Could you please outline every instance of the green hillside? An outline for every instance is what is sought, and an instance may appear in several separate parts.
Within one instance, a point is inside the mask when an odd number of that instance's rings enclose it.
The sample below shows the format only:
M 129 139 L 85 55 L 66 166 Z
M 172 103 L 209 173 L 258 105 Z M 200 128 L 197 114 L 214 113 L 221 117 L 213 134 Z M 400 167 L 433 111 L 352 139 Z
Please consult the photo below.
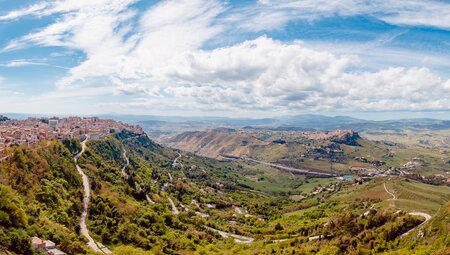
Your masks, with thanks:
M 87 227 L 93 239 L 109 248 L 115 254 L 359 254 L 375 254 L 392 251 L 407 251 L 416 244 L 430 253 L 441 250 L 448 242 L 445 221 L 436 221 L 435 218 L 446 217 L 441 207 L 450 199 L 449 187 L 427 185 L 400 178 L 379 178 L 362 182 L 307 178 L 262 168 L 257 165 L 247 166 L 237 161 L 227 162 L 180 153 L 154 143 L 146 136 L 124 131 L 100 140 L 88 140 L 85 151 L 77 161 L 88 177 L 91 190 Z M 54 140 L 32 147 L 13 147 L 8 150 L 11 156 L 0 163 L 0 253 L 21 254 L 35 254 L 30 245 L 31 237 L 36 236 L 54 241 L 58 248 L 70 254 L 91 254 L 92 250 L 86 245 L 88 240 L 80 234 L 79 220 L 82 210 L 83 184 L 72 157 L 82 148 L 78 140 L 58 141 Z M 419 229 L 400 240 L 400 235 L 424 221 L 423 217 L 407 214 L 412 211 L 425 212 L 434 217 L 420 228 L 425 234 L 423 239 L 413 238 Z M 262 180 L 252 180 L 252 174 L 264 176 Z M 392 200 L 384 185 L 398 199 Z
M 353 201 L 356 199 L 375 199 L 381 202 L 374 204 L 374 207 L 381 208 L 390 208 L 401 209 L 407 211 L 412 211 L 416 210 L 428 213 L 433 214 L 444 204 L 448 201 L 450 201 L 450 187 L 444 186 L 437 186 L 425 184 L 402 178 L 389 178 L 378 178 L 371 181 L 355 187 L 342 194 L 337 194 L 334 198 L 340 201 Z M 385 191 L 384 184 L 388 190 L 396 196 L 396 200 L 393 200 L 391 195 Z

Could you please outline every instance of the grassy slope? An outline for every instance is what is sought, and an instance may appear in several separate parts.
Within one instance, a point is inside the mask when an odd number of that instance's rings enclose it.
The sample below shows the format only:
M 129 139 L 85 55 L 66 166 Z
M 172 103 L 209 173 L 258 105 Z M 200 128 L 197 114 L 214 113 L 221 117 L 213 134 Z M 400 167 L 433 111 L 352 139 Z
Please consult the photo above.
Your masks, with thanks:
M 450 254 L 450 202 L 446 202 L 437 212 L 429 222 L 422 227 L 414 231 L 410 234 L 400 241 L 400 246 L 403 247 L 396 251 L 391 251 L 385 253 L 387 254 L 403 254 L 426 255 L 432 254 L 439 255 L 443 255 Z
M 414 161 L 419 162 L 416 172 L 423 175 L 441 174 L 450 170 L 450 166 L 447 162 L 450 158 L 450 152 L 435 146 L 421 146 L 416 143 L 408 143 L 404 138 L 412 135 L 399 134 L 391 135 L 392 140 L 406 143 L 397 144 L 378 142 L 364 138 L 358 141 L 361 146 L 351 146 L 343 144 L 339 144 L 344 153 L 337 159 L 330 160 L 326 154 L 312 156 L 311 151 L 316 148 L 329 146 L 332 142 L 325 140 L 310 140 L 295 133 L 272 133 L 266 137 L 261 138 L 259 133 L 216 130 L 192 133 L 180 135 L 181 139 L 171 142 L 170 146 L 197 153 L 204 156 L 215 158 L 220 157 L 221 153 L 239 156 L 248 155 L 259 160 L 271 162 L 286 162 L 309 168 L 342 173 L 348 173 L 349 166 L 373 167 L 368 163 L 364 163 L 354 160 L 355 157 L 364 157 L 371 161 L 378 160 L 387 163 L 383 168 L 392 167 L 400 167 L 407 162 Z M 388 140 L 378 136 L 368 135 L 367 138 L 378 140 Z M 276 139 L 286 140 L 286 144 L 271 143 Z M 446 139 L 442 134 L 437 133 L 438 138 L 441 142 Z M 388 156 L 390 152 L 395 155 L 391 157 Z
M 414 211 L 419 211 L 433 214 L 445 203 L 450 200 L 450 187 L 442 186 L 435 186 L 421 183 L 400 178 L 380 178 L 356 187 L 336 195 L 332 198 L 342 201 L 349 201 L 357 199 L 381 199 L 380 203 L 375 204 L 375 207 L 386 208 L 392 207 L 397 209 L 401 209 L 409 212 Z M 397 196 L 397 200 L 388 200 L 392 198 L 392 196 L 386 192 L 383 185 L 385 183 L 388 190 Z
M 93 194 L 88 224 L 95 239 L 120 252 L 132 250 L 129 245 L 150 250 L 155 253 L 171 253 L 194 254 L 196 250 L 211 247 L 222 247 L 217 251 L 209 254 L 245 254 L 252 250 L 204 231 L 201 226 L 207 225 L 224 230 L 254 237 L 259 240 L 251 247 L 265 255 L 273 248 L 289 251 L 293 247 L 299 250 L 306 248 L 300 244 L 309 236 L 321 233 L 322 225 L 330 219 L 346 212 L 358 215 L 367 210 L 371 205 L 393 211 L 399 208 L 406 211 L 421 211 L 433 214 L 449 199 L 450 190 L 445 187 L 437 187 L 414 182 L 408 182 L 400 178 L 388 179 L 378 179 L 356 186 L 349 185 L 335 195 L 325 193 L 297 202 L 249 191 L 233 184 L 243 178 L 238 162 L 222 162 L 193 156 L 180 158 L 185 176 L 178 170 L 170 167 L 172 161 L 177 155 L 174 151 L 157 146 L 146 139 L 121 137 L 91 142 L 80 163 L 90 177 Z M 81 204 L 80 181 L 75 171 L 70 154 L 56 141 L 42 156 L 25 153 L 26 162 L 38 162 L 27 165 L 29 171 L 23 171 L 20 159 L 5 162 L 1 171 L 2 182 L 22 192 L 20 199 L 30 206 L 24 206 L 27 214 L 36 214 L 36 206 L 41 208 L 41 217 L 33 216 L 28 230 L 30 235 L 37 234 L 61 242 L 69 237 L 70 245 L 82 245 L 84 240 L 76 235 L 76 226 L 80 208 L 71 209 L 70 203 Z M 60 191 L 61 198 L 56 206 L 74 215 L 68 223 L 58 217 L 60 211 L 47 208 L 44 203 L 26 195 L 28 191 L 41 191 L 47 183 L 37 183 L 36 173 L 57 179 L 49 188 Z M 261 170 L 256 168 L 248 170 L 272 180 L 264 185 L 272 185 L 273 179 L 279 184 L 269 187 L 277 192 L 285 190 L 292 180 L 289 174 L 277 174 L 269 169 Z M 121 178 L 120 169 L 124 163 L 121 153 L 122 143 L 129 153 L 130 163 L 128 170 L 134 172 L 132 181 L 138 181 L 144 191 L 136 192 L 130 182 Z M 53 165 L 64 165 L 69 177 L 74 176 L 73 184 L 64 186 L 68 192 L 57 189 L 62 168 L 49 169 L 49 161 Z M 293 243 L 289 249 L 280 244 L 267 245 L 261 240 L 294 237 Z M 191 211 L 175 216 L 170 212 L 167 196 L 171 197 L 181 211 L 181 204 Z M 321 179 L 293 189 L 298 192 L 308 190 L 319 183 L 324 184 L 325 179 Z M 391 196 L 384 191 L 383 183 L 400 198 L 396 201 L 387 201 Z M 169 184 L 164 192 L 160 192 L 161 186 L 168 181 L 168 171 L 173 174 L 175 181 Z M 245 207 L 251 216 L 238 215 L 232 206 Z M 8 164 L 13 164 L 24 175 L 12 175 Z M 144 196 L 146 192 L 158 203 L 154 206 L 149 205 Z M 221 204 L 221 209 L 207 209 L 205 203 Z M 208 214 L 208 218 L 195 217 L 196 210 Z M 429 233 L 431 243 L 438 232 L 433 228 Z M 58 235 L 48 233 L 48 226 L 58 230 Z M 24 190 L 23 180 L 31 182 L 30 189 Z M 190 202 L 194 198 L 201 204 L 199 209 Z M 39 229 L 35 222 L 42 218 Z M 68 199 L 73 192 L 77 195 L 72 199 Z M 40 157 L 46 158 L 47 164 Z M 325 242 L 321 247 L 326 248 Z

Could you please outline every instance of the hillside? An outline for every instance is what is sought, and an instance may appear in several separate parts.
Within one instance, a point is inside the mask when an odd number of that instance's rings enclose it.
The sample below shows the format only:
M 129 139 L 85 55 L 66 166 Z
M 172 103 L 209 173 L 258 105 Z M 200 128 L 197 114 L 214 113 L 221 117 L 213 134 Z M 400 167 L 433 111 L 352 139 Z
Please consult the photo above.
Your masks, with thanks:
M 450 170 L 450 165 L 447 163 L 450 159 L 449 151 L 428 147 L 384 141 L 370 140 L 351 130 L 346 130 L 329 132 L 279 131 L 252 129 L 248 128 L 239 130 L 223 129 L 215 129 L 204 131 L 186 132 L 164 140 L 164 145 L 203 156 L 219 159 L 229 159 L 247 157 L 261 161 L 274 163 L 297 168 L 315 169 L 326 172 L 332 172 L 340 174 L 353 174 L 349 169 L 392 169 L 405 170 L 407 174 L 416 173 L 425 176 L 441 175 Z
M 126 121 L 132 123 L 140 124 L 151 137 L 158 140 L 160 139 L 164 140 L 171 136 L 186 132 L 201 131 L 223 127 L 235 129 L 248 128 L 264 130 L 283 131 L 310 131 L 323 132 L 335 130 L 344 130 L 351 129 L 365 135 L 374 135 L 393 134 L 397 135 L 407 133 L 420 133 L 424 134 L 432 132 L 447 132 L 450 128 L 450 121 L 445 120 L 425 118 L 405 119 L 381 120 L 377 121 L 373 120 L 361 119 L 344 116 L 326 116 L 320 115 L 306 114 L 302 115 L 282 116 L 262 119 L 254 118 L 225 118 L 203 117 L 176 117 L 154 116 L 137 116 L 115 115 L 106 115 L 105 117 Z
M 256 138 L 252 136 L 241 133 L 237 133 L 235 130 L 227 129 L 212 129 L 205 131 L 185 132 L 163 141 L 164 145 L 185 151 L 191 152 L 201 156 L 219 159 L 223 159 L 223 155 L 240 156 L 250 154 L 253 147 L 268 145 L 271 143 Z
M 417 230 L 399 243 L 400 235 L 417 226 L 425 219 L 408 213 L 416 211 L 424 212 L 437 217 L 446 217 L 439 208 L 449 199 L 449 188 L 427 185 L 400 178 L 377 178 L 363 182 L 353 180 L 344 181 L 333 178 L 318 179 L 296 176 L 272 170 L 265 172 L 264 167 L 256 164 L 245 165 L 237 161 L 223 161 L 186 154 L 156 144 L 145 135 L 123 131 L 98 140 L 87 139 L 84 153 L 79 153 L 82 147 L 79 140 L 44 141 L 34 147 L 17 146 L 7 149 L 10 156 L 0 163 L 0 250 L 14 254 L 34 254 L 30 244 L 32 236 L 53 240 L 58 248 L 70 254 L 94 254 L 87 238 L 80 234 L 79 220 L 83 210 L 83 181 L 75 166 L 74 155 L 78 155 L 77 162 L 89 179 L 90 197 L 86 226 L 94 245 L 114 254 L 273 254 L 309 254 L 313 253 L 326 254 L 378 253 L 402 250 L 409 251 L 414 244 L 431 244 L 422 248 L 431 253 L 440 250 L 448 244 L 448 232 L 444 235 L 446 226 L 443 221 L 436 222 L 432 219 L 422 226 L 427 238 L 415 240 Z M 258 170 L 266 173 L 264 181 L 250 178 L 249 174 L 259 174 Z M 383 183 L 398 197 L 398 201 L 389 201 L 390 194 L 383 189 Z M 362 140 L 360 146 L 344 145 L 358 148 L 365 145 Z M 422 207 L 425 202 L 431 206 Z
M 266 147 L 270 149 L 278 146 L 289 147 L 290 144 L 307 142 L 311 143 L 323 141 L 335 142 L 337 144 L 358 145 L 359 135 L 355 132 L 350 130 L 336 131 L 323 133 L 319 132 L 315 133 L 299 132 L 282 132 L 246 129 L 237 130 L 231 129 L 220 128 L 216 129 L 211 129 L 204 131 L 186 132 L 162 140 L 163 144 L 178 149 L 191 152 L 203 156 L 214 158 L 223 158 L 224 155 L 235 156 L 239 157 L 245 155 L 253 155 L 259 149 Z

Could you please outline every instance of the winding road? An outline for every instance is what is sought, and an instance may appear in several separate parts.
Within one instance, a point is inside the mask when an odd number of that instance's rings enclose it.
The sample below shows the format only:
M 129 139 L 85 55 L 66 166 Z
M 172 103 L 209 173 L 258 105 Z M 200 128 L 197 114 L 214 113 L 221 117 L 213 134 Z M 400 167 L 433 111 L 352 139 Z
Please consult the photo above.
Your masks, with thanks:
M 399 237 L 402 238 L 409 234 L 411 232 L 418 228 L 430 220 L 432 216 L 426 213 L 422 212 L 409 212 L 408 215 L 424 217 L 426 219 L 422 223 L 406 232 Z M 386 183 L 384 183 L 384 188 L 386 192 L 392 196 L 392 198 L 387 200 L 397 200 L 397 199 L 396 195 L 389 191 L 386 186 Z M 398 210 L 397 212 L 399 212 Z
M 171 210 L 173 214 L 178 215 L 180 213 L 178 209 L 176 207 L 174 203 L 170 197 L 168 197 L 169 202 L 171 205 Z
M 240 157 L 241 159 L 252 162 L 266 165 L 279 169 L 288 171 L 292 173 L 293 172 L 297 173 L 306 174 L 323 177 L 332 178 L 330 177 L 334 177 L 338 176 L 336 174 L 321 172 L 314 171 L 307 169 L 289 167 L 287 166 L 261 161 L 247 157 Z
M 90 236 L 89 231 L 86 224 L 86 218 L 88 213 L 88 209 L 90 200 L 90 193 L 91 193 L 89 181 L 87 176 L 80 167 L 77 162 L 78 158 L 85 152 L 86 143 L 89 137 L 85 137 L 87 138 L 81 143 L 83 149 L 79 153 L 74 156 L 74 160 L 76 165 L 76 169 L 82 177 L 83 186 L 84 186 L 83 209 L 80 220 L 80 234 L 86 237 L 88 241 L 87 245 L 95 252 L 100 253 L 111 254 L 111 251 L 102 244 L 95 242 L 93 238 Z M 102 249 L 98 248 L 102 246 Z
M 178 163 L 179 158 L 182 157 L 181 153 L 177 152 L 178 155 L 174 160 L 172 164 L 172 167 L 177 168 L 178 166 L 179 165 L 184 166 L 180 163 Z M 183 175 L 183 176 L 187 177 L 186 176 L 181 166 L 180 168 L 179 168 L 181 172 Z
M 122 156 L 123 156 L 126 162 L 126 164 L 122 167 L 121 171 L 122 175 L 123 176 L 128 179 L 129 175 L 125 172 L 126 168 L 130 163 L 129 158 L 128 159 L 127 154 L 125 148 L 123 148 L 123 152 Z M 149 194 L 145 194 L 146 200 L 151 204 L 155 204 L 155 202 L 147 195 Z M 136 181 L 135 183 L 135 188 L 139 193 L 142 190 L 140 186 Z
M 173 214 L 178 215 L 180 213 L 176 206 L 175 205 L 173 201 L 170 197 L 167 197 L 169 202 L 171 206 L 171 210 Z M 174 159 L 172 166 L 176 167 L 178 163 L 177 162 L 178 158 L 182 157 L 180 153 L 178 153 L 178 157 Z M 161 192 L 163 192 L 168 185 L 168 183 L 164 183 L 164 184 L 161 188 Z M 170 182 L 173 182 L 173 178 L 170 172 L 168 172 L 168 174 Z
M 230 237 L 235 239 L 233 240 L 237 243 L 245 243 L 247 244 L 253 242 L 255 239 L 251 237 L 241 236 L 243 235 L 238 235 L 222 231 L 209 227 L 205 226 L 204 227 L 209 230 L 217 233 L 224 238 L 228 238 Z
M 146 195 L 145 195 L 147 200 L 150 204 L 154 205 L 155 203 L 148 195 L 147 193 Z
M 88 241 L 87 245 L 95 252 L 103 253 L 101 249 L 98 247 L 96 243 L 90 235 L 86 223 L 86 219 L 88 212 L 88 208 L 90 200 L 90 191 L 91 193 L 89 181 L 87 176 L 80 167 L 77 162 L 78 158 L 85 152 L 86 144 L 88 137 L 86 137 L 86 138 L 82 143 L 81 141 L 82 149 L 78 154 L 74 156 L 74 160 L 76 164 L 76 168 L 81 176 L 82 176 L 82 180 L 84 188 L 83 206 L 83 210 L 81 215 L 80 224 L 80 234 L 84 236 L 88 239 Z
M 422 223 L 415 227 L 411 229 L 405 233 L 400 236 L 400 238 L 402 238 L 409 234 L 411 232 L 418 228 L 430 220 L 432 216 L 426 213 L 420 212 L 410 212 L 409 215 L 416 216 L 420 216 L 425 218 L 425 222 L 424 220 Z
M 178 164 L 177 160 L 178 162 L 178 160 L 182 155 L 180 153 L 176 153 L 179 155 L 174 159 L 172 166 L 176 167 Z
M 125 170 L 126 168 L 129 164 L 129 160 L 127 156 L 126 151 L 127 150 L 123 149 L 123 154 L 121 155 L 125 158 L 126 162 L 126 165 L 121 168 L 121 172 L 124 178 L 128 179 L 128 175 Z
M 396 194 L 394 194 L 387 189 L 386 184 L 385 182 L 384 184 L 384 188 L 386 192 L 392 196 L 392 198 L 387 200 L 395 200 L 398 198 L 394 195 Z

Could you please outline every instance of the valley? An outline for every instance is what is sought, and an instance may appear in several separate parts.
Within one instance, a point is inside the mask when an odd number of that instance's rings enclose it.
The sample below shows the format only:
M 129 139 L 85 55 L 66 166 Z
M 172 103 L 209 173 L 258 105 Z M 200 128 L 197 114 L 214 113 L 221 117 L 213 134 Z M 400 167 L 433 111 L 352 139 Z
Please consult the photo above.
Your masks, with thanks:
M 446 176 L 446 168 L 439 170 L 440 161 L 433 161 L 437 154 L 431 147 L 418 149 L 403 145 L 392 145 L 367 139 L 353 131 L 313 132 L 219 129 L 183 134 L 165 144 L 176 148 L 162 146 L 152 141 L 146 134 L 123 130 L 100 138 L 52 140 L 33 148 L 24 145 L 7 148 L 10 156 L 0 163 L 1 188 L 10 194 L 24 214 L 22 223 L 16 222 L 1 229 L 7 238 L 17 231 L 24 231 L 23 245 L 19 246 L 0 236 L 7 246 L 0 246 L 10 253 L 27 254 L 33 250 L 26 243 L 34 235 L 54 241 L 59 249 L 71 254 L 247 254 L 295 253 L 350 254 L 357 252 L 389 253 L 393 249 L 410 255 L 409 245 L 414 244 L 424 250 L 434 247 L 433 251 L 444 251 L 448 235 L 441 235 L 450 224 L 441 220 L 437 226 L 435 221 L 450 213 L 446 211 L 450 197 L 450 187 L 436 183 L 435 174 Z M 415 168 L 407 168 L 398 162 L 419 161 Z
M 450 255 L 450 0 L 371 1 L 363 0 L 245 0 L 0 0 L 0 255 Z

